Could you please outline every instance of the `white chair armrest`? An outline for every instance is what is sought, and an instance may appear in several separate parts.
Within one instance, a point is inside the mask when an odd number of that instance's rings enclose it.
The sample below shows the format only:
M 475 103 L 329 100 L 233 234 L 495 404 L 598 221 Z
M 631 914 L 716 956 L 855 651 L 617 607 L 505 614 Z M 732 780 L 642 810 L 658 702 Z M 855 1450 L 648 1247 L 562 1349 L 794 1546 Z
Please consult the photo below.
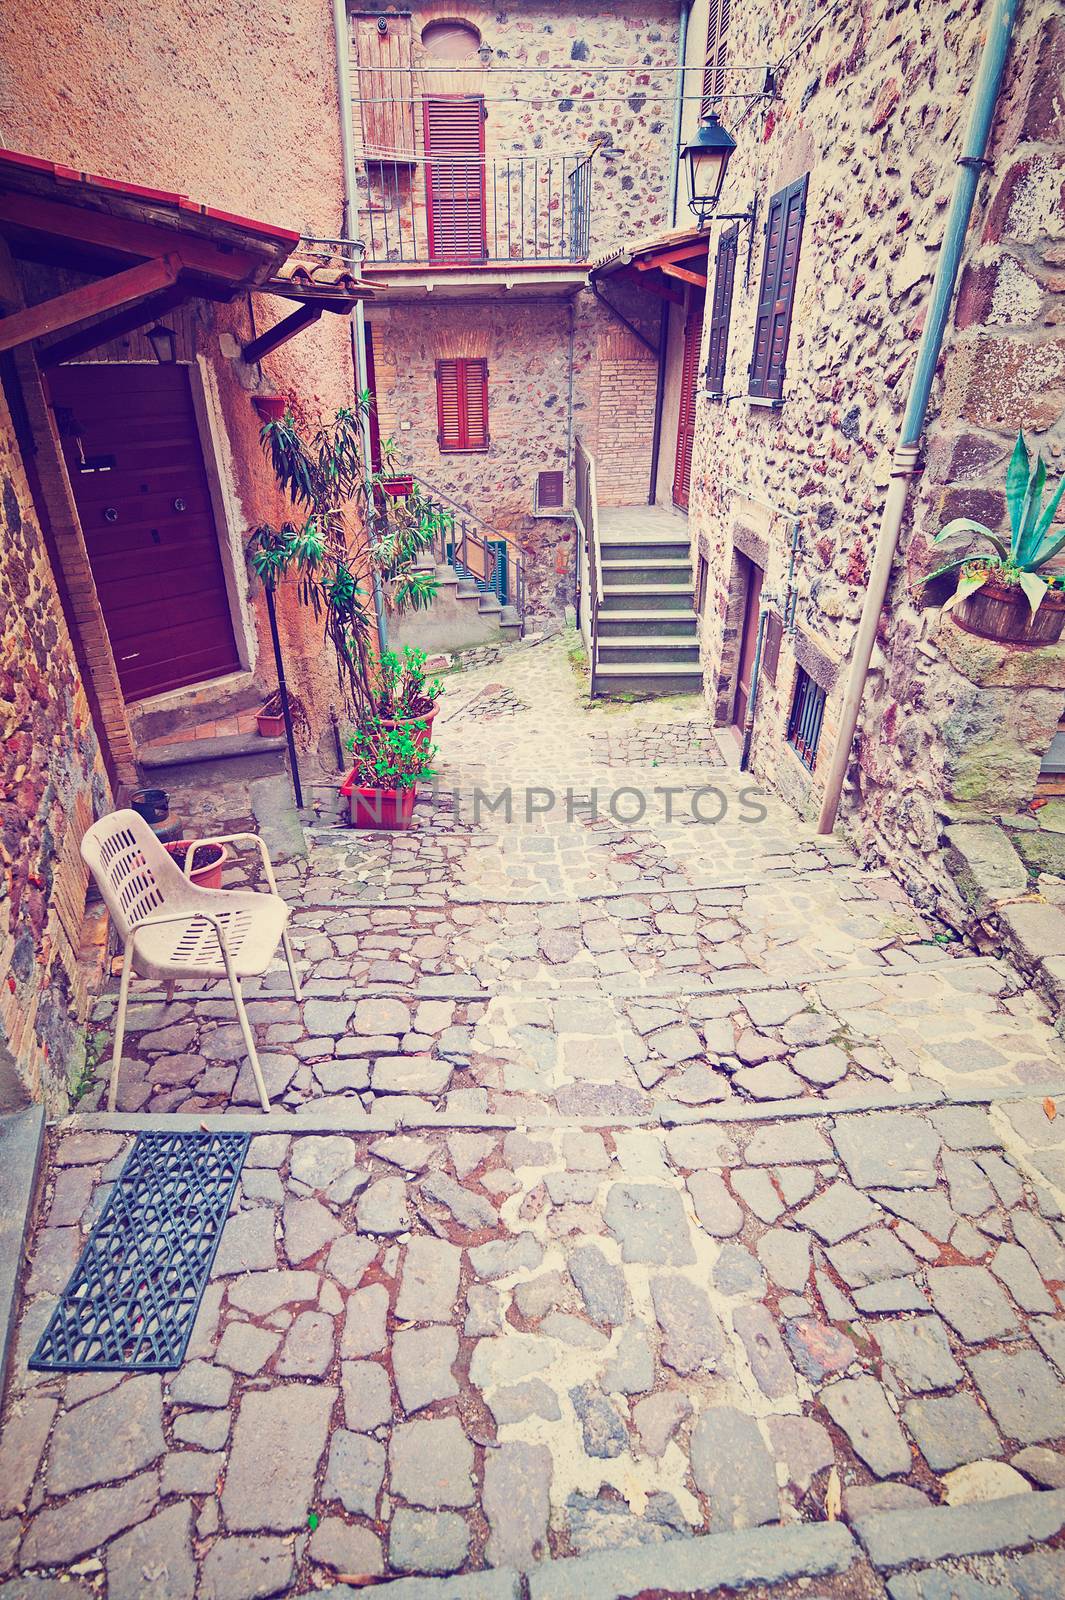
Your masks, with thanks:
M 271 860 L 266 845 L 260 835 L 249 832 L 244 832 L 226 836 L 208 836 L 188 841 L 184 870 L 185 876 L 190 878 L 196 847 L 209 844 L 229 844 L 252 843 L 258 848 L 270 890 L 274 895 L 278 893 Z

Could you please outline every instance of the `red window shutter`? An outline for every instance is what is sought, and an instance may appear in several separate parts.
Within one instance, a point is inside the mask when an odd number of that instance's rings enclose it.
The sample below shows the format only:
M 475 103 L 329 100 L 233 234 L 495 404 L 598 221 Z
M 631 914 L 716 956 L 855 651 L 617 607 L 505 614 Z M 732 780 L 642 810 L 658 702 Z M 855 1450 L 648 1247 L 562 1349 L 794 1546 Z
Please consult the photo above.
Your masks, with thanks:
M 711 110 L 714 97 L 722 95 L 725 90 L 726 66 L 728 50 L 728 36 L 730 20 L 730 0 L 710 0 L 708 23 L 706 58 L 703 78 L 701 116 L 705 119 Z
M 808 184 L 808 174 L 773 196 L 769 203 L 765 234 L 765 244 L 755 326 L 754 346 L 750 372 L 749 391 L 751 395 L 777 400 L 782 399 L 787 353 Z
M 707 392 L 718 397 L 723 394 L 727 357 L 727 350 L 738 241 L 738 224 L 734 224 L 721 235 L 716 258 L 716 268 L 711 313 L 707 370 Z
M 443 451 L 470 451 L 486 449 L 489 443 L 488 424 L 487 365 L 483 359 L 441 359 L 436 364 L 439 448 Z
M 427 229 L 430 261 L 465 265 L 484 261 L 487 257 L 484 142 L 484 101 L 482 96 L 439 96 L 424 99 Z
M 685 326 L 676 458 L 672 496 L 674 504 L 681 508 L 687 508 L 689 502 L 692 458 L 696 415 L 696 402 L 699 356 L 702 329 L 704 302 L 700 295 L 691 301 Z

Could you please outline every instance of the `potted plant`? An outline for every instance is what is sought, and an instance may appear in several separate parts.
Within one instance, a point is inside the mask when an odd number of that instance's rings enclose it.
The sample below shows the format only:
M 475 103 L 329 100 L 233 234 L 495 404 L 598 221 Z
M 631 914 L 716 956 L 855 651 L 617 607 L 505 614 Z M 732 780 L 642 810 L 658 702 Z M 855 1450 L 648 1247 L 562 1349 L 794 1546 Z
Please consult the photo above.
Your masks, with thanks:
M 387 650 L 380 653 L 374 677 L 376 719 L 380 727 L 387 730 L 408 728 L 419 745 L 428 746 L 431 740 L 437 702 L 443 693 L 443 684 L 438 677 L 430 679 L 425 672 L 426 652 L 406 645 L 401 654 Z
M 361 437 L 372 398 L 364 392 L 352 408 L 342 408 L 329 420 L 309 421 L 291 399 L 282 418 L 265 422 L 260 435 L 278 484 L 296 506 L 299 520 L 276 527 L 263 523 L 249 539 L 248 554 L 254 571 L 271 591 L 288 576 L 295 579 L 297 599 L 321 619 L 336 659 L 339 682 L 355 725 L 375 714 L 373 647 L 378 603 L 387 582 L 391 604 L 398 610 L 429 606 L 439 585 L 435 569 L 418 564 L 438 539 L 439 515 L 415 485 L 411 494 L 399 500 L 382 493 L 382 484 L 396 477 L 390 448 L 380 474 L 365 473 Z
M 222 867 L 228 853 L 224 845 L 211 843 L 197 845 L 192 871 L 188 875 L 192 883 L 202 888 L 217 889 L 222 888 Z M 188 850 L 193 841 L 181 840 L 166 844 L 165 848 L 180 870 L 184 872 Z
M 253 404 L 263 423 L 279 421 L 283 419 L 289 407 L 288 399 L 284 396 L 270 395 L 253 396 Z
M 339 792 L 349 798 L 351 826 L 374 829 L 406 829 L 411 826 L 418 782 L 432 777 L 434 749 L 418 740 L 410 728 L 383 728 L 377 719 L 369 719 L 346 741 L 354 763 Z
M 928 582 L 949 572 L 960 571 L 956 590 L 943 608 L 965 630 L 1004 643 L 1043 645 L 1058 641 L 1065 624 L 1065 574 L 1044 571 L 1065 546 L 1065 529 L 1050 529 L 1065 489 L 1065 475 L 1044 508 L 1042 502 L 1048 471 L 1040 453 L 1033 468 L 1023 436 L 1020 432 L 1006 474 L 1006 497 L 1011 527 L 1009 543 L 982 523 L 966 517 L 954 519 L 937 534 L 935 543 L 962 534 L 974 534 L 991 545 L 991 554 L 974 554 L 971 550 L 936 570 L 923 581 Z

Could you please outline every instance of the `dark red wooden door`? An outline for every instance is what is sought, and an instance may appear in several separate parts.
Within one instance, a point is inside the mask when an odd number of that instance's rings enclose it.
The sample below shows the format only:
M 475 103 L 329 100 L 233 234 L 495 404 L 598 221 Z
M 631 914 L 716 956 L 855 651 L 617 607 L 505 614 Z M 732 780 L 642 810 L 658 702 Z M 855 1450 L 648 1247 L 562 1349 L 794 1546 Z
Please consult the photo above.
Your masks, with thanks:
M 479 96 L 436 96 L 424 100 L 424 119 L 427 222 L 429 257 L 433 263 L 472 264 L 482 262 L 487 258 L 484 135 L 484 99 Z
M 690 303 L 685 325 L 677 440 L 672 498 L 677 507 L 687 509 L 689 502 L 693 445 L 695 429 L 699 358 L 703 320 L 704 300 L 701 294 L 693 297 Z
M 240 666 L 187 370 L 180 365 L 87 364 L 55 369 L 48 381 L 93 574 L 124 695 L 130 701 L 221 675 Z
M 753 680 L 754 662 L 756 653 L 760 600 L 764 573 L 761 567 L 745 558 L 747 570 L 747 583 L 744 618 L 733 721 L 742 729 L 746 718 Z

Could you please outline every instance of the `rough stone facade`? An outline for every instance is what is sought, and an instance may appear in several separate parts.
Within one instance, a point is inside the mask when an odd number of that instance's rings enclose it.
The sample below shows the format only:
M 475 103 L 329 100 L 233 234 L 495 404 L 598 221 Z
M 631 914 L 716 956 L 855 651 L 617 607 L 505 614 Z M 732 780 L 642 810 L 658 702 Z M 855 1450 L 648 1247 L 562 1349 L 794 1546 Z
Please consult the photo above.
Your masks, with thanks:
M 742 225 L 723 402 L 700 398 L 691 515 L 693 546 L 708 556 L 709 582 L 702 623 L 708 702 L 716 721 L 731 721 L 742 625 L 744 529 L 762 543 L 766 594 L 785 623 L 774 683 L 761 676 L 753 750 L 753 766 L 809 817 L 817 812 L 884 497 L 969 106 L 960 92 L 975 73 L 988 9 L 974 0 L 929 10 L 903 1 L 839 14 L 803 42 L 804 22 L 781 7 L 734 7 L 730 60 L 783 59 L 777 95 L 730 119 L 737 141 L 721 209 L 742 209 L 756 192 L 761 208 L 748 280 Z M 1053 295 L 1061 287 L 1060 126 L 1061 35 L 1050 5 L 1021 8 L 970 234 L 964 276 L 926 431 L 926 471 L 906 510 L 897 580 L 889 594 L 842 815 L 866 852 L 888 858 L 926 903 L 958 908 L 943 880 L 938 847 L 942 818 L 962 810 L 993 812 L 1025 803 L 1064 705 L 1060 651 L 1005 651 L 965 636 L 918 587 L 932 566 L 931 537 L 948 519 L 965 513 L 999 526 L 1005 463 L 1018 428 L 1055 463 L 1061 455 L 1065 360 Z M 751 405 L 746 394 L 768 198 L 806 172 L 810 176 L 782 407 Z M 809 773 L 785 740 L 799 665 L 828 691 L 817 765 Z M 790 537 L 797 520 L 800 546 L 789 580 Z
M 78 961 L 86 876 L 77 847 L 85 827 L 109 804 L 110 794 L 78 666 L 4 398 L 0 395 L 0 736 L 0 855 L 0 973 L 0 1112 L 42 1097 L 52 1112 L 66 1110 L 68 1088 L 84 1060 L 83 1026 L 91 999 Z

